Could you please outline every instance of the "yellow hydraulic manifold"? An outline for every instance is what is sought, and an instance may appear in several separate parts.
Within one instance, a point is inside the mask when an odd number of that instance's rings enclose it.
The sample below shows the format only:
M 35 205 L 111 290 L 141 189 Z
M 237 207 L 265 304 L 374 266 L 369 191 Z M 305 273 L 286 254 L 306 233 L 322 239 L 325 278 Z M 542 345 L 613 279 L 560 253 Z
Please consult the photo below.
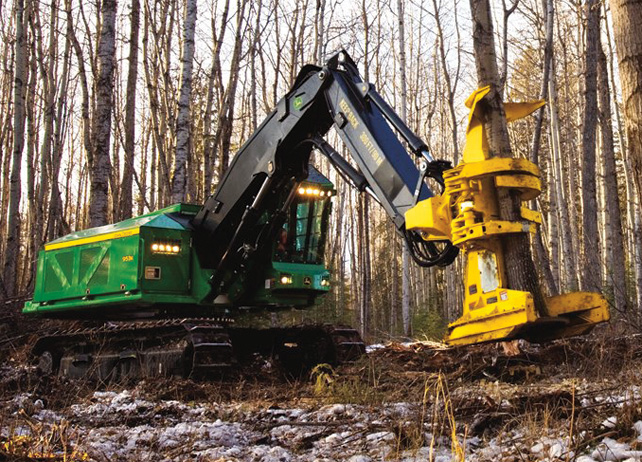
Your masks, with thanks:
M 513 222 L 500 220 L 497 191 L 502 188 L 518 191 L 523 202 L 536 198 L 542 192 L 539 168 L 532 162 L 519 158 L 490 158 L 483 123 L 482 108 L 477 104 L 489 93 L 490 87 L 484 87 L 475 91 L 465 102 L 470 111 L 462 164 L 444 172 L 445 190 L 441 196 L 436 196 L 420 202 L 406 213 L 406 228 L 420 233 L 425 240 L 450 240 L 463 251 L 466 257 L 464 281 L 465 285 L 463 315 L 449 326 L 445 341 L 452 345 L 460 345 L 520 338 L 538 342 L 588 333 L 596 324 L 610 320 L 608 305 L 600 293 L 576 292 L 548 298 L 541 312 L 536 309 L 531 293 L 507 288 L 502 241 L 517 233 L 535 233 L 541 220 L 540 214 L 523 206 L 520 221 Z M 543 105 L 543 101 L 522 103 L 505 103 L 507 122 L 525 117 Z

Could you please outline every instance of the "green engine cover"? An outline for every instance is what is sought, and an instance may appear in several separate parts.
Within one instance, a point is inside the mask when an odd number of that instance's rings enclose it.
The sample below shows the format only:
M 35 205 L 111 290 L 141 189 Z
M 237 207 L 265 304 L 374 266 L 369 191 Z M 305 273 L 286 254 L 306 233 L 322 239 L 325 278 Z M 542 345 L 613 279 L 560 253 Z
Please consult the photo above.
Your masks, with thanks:
M 111 225 L 86 230 L 68 235 L 47 244 L 39 254 L 36 281 L 33 299 L 25 305 L 23 312 L 47 315 L 73 310 L 94 308 L 122 310 L 123 306 L 134 307 L 162 303 L 194 303 L 195 299 L 190 289 L 192 251 L 190 246 L 191 231 L 176 218 L 193 216 L 200 208 L 196 205 L 178 204 L 152 213 Z M 109 312 L 103 312 L 104 317 L 110 317 Z

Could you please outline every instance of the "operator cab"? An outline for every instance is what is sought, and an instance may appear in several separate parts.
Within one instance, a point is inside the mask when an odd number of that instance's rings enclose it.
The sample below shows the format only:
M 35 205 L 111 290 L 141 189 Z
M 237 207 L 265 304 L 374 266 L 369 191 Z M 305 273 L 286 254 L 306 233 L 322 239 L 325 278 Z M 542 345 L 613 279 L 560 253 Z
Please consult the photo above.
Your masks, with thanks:
M 331 198 L 335 192 L 332 183 L 315 169 L 310 166 L 311 170 L 307 180 L 298 187 L 296 197 L 289 209 L 287 219 L 277 237 L 274 254 L 274 260 L 279 262 L 317 264 L 322 264 L 326 234 L 331 206 Z
M 312 305 L 317 296 L 327 293 L 330 288 L 330 275 L 324 264 L 324 255 L 332 197 L 336 194 L 333 183 L 310 164 L 308 178 L 297 187 L 295 197 L 287 212 L 287 216 L 276 236 L 273 246 L 271 265 L 265 270 L 264 289 L 257 291 L 255 303 L 278 307 L 292 306 L 302 308 Z

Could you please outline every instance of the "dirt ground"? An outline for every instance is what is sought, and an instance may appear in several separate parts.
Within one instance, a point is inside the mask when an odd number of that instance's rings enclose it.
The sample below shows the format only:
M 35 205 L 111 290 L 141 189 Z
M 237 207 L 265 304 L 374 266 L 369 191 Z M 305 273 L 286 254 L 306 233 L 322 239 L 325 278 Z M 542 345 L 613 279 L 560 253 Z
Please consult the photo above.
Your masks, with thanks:
M 521 353 L 509 356 L 498 344 L 453 349 L 433 342 L 397 343 L 370 346 L 368 354 L 355 363 L 333 368 L 324 365 L 296 380 L 284 374 L 268 360 L 213 382 L 170 379 L 145 380 L 137 383 L 103 384 L 44 376 L 26 362 L 28 338 L 11 336 L 17 330 L 5 328 L 0 371 L 0 460 L 82 460 L 311 461 L 334 461 L 366 462 L 383 460 L 566 461 L 640 460 L 642 456 L 642 336 L 618 334 L 608 326 L 590 337 L 557 342 L 543 346 L 520 343 Z

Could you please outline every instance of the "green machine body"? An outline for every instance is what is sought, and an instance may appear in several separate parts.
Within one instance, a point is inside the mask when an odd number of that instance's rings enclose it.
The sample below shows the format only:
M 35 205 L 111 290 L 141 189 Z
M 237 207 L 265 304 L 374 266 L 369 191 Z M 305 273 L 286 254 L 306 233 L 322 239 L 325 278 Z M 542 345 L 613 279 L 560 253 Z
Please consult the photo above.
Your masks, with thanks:
M 52 318 L 111 320 L 206 316 L 233 316 L 238 309 L 267 309 L 304 308 L 314 305 L 316 298 L 330 290 L 330 276 L 323 257 L 332 197 L 335 191 L 332 183 L 312 167 L 308 179 L 299 184 L 296 196 L 288 208 L 287 215 L 269 252 L 258 255 L 247 272 L 235 275 L 226 293 L 217 294 L 210 283 L 215 268 L 203 267 L 204 258 L 195 242 L 192 220 L 202 207 L 188 204 L 176 204 L 151 213 L 114 224 L 72 233 L 46 244 L 38 256 L 36 280 L 33 298 L 24 305 L 23 314 Z

